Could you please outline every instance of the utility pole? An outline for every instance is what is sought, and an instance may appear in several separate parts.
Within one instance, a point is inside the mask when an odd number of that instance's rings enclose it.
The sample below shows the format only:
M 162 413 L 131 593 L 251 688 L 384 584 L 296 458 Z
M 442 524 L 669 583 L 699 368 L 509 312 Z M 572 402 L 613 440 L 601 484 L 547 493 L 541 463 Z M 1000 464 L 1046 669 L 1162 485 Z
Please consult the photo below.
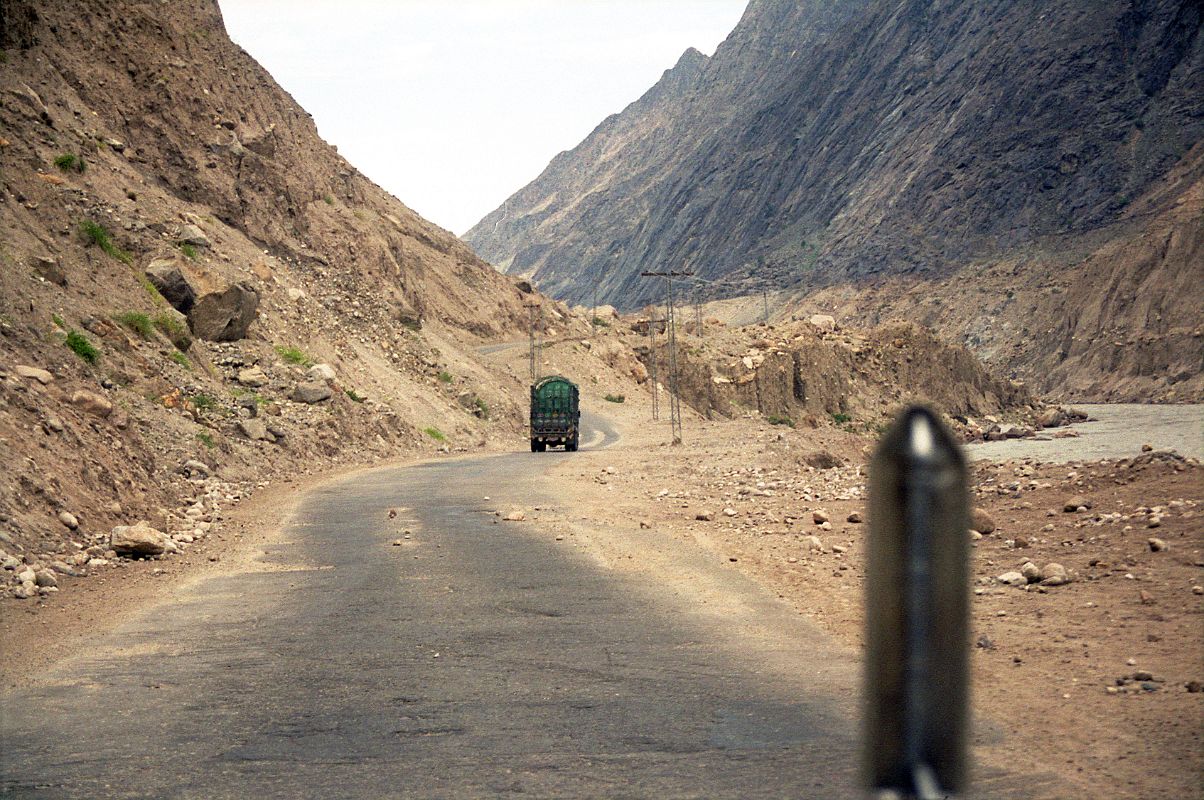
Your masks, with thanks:
M 652 393 L 652 420 L 659 420 L 659 390 L 656 347 L 655 310 L 655 305 L 650 305 L 649 310 L 648 326 L 649 348 L 649 357 L 650 377 Z
M 769 322 L 768 290 L 766 286 L 762 286 L 763 310 L 763 323 L 768 328 Z
M 699 338 L 703 338 L 703 328 L 701 294 L 701 283 L 695 281 L 694 288 L 694 292 L 693 296 L 696 328 L 696 333 Z
M 537 302 L 524 305 L 529 310 L 529 346 L 530 374 L 532 384 L 538 382 L 540 375 L 542 340 L 540 329 L 542 328 L 542 305 Z
M 597 300 L 598 284 L 601 278 L 595 277 L 592 287 L 592 304 L 591 323 L 590 338 L 592 339 L 598 326 L 597 308 L 598 306 Z
M 672 444 L 680 444 L 682 440 L 681 418 L 676 350 L 676 339 L 675 330 L 676 324 L 674 302 L 673 279 L 677 277 L 693 277 L 693 271 L 680 271 L 658 272 L 646 271 L 641 273 L 641 277 L 663 277 L 666 282 L 666 321 L 668 345 L 668 357 L 670 385 L 670 404 Z

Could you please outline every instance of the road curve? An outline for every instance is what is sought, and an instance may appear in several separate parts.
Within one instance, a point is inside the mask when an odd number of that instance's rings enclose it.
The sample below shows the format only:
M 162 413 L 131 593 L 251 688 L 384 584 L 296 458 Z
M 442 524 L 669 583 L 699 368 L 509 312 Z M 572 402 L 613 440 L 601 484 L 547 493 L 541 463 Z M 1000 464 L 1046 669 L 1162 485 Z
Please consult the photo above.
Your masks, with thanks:
M 537 521 L 506 523 L 493 513 L 498 497 L 552 503 L 537 475 L 544 466 L 573 455 L 519 453 L 375 470 L 310 492 L 260 567 L 198 582 L 176 601 L 149 609 L 82 655 L 60 663 L 34 686 L 9 693 L 0 705 L 0 796 L 20 798 L 372 798 L 573 797 L 854 798 L 856 661 L 736 571 L 693 548 L 657 540 L 655 532 L 625 533 L 678 566 L 680 578 L 608 566 L 605 559 Z M 983 797 L 1008 797 L 1000 781 L 980 784 Z M 611 436 L 595 421 L 596 447 Z

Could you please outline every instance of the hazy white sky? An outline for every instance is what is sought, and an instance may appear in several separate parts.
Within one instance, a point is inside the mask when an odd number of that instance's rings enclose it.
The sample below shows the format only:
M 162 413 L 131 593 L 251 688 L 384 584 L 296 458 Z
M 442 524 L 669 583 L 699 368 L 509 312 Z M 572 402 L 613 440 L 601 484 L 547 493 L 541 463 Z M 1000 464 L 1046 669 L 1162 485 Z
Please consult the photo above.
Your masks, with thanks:
M 710 55 L 736 24 L 748 0 L 224 0 L 219 1 L 231 38 L 246 49 L 313 115 L 321 134 L 361 171 L 427 218 L 459 235 L 540 173 L 553 156 L 576 145 L 603 119 L 641 96 L 690 45 Z

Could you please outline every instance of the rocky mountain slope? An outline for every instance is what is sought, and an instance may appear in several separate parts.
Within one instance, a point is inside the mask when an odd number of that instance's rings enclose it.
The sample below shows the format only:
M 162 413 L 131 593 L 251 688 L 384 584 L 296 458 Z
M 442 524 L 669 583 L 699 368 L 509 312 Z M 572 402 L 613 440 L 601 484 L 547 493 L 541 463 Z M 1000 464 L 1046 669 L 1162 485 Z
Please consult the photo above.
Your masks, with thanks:
M 555 158 L 543 174 L 474 227 L 465 238 L 481 255 L 507 272 L 531 277 L 546 292 L 575 302 L 588 302 L 596 283 L 601 301 L 632 309 L 652 299 L 659 287 L 638 277 L 644 269 L 689 268 L 710 281 L 712 296 L 735 296 L 763 286 L 792 290 L 793 306 L 817 289 L 852 290 L 862 323 L 894 314 L 897 304 L 876 287 L 898 278 L 920 288 L 937 281 L 936 298 L 960 307 L 977 270 L 1001 267 L 1014 273 L 988 299 L 972 294 L 969 309 L 985 299 L 993 307 L 1033 284 L 1047 292 L 1068 276 L 1068 267 L 1090 259 L 1090 280 L 1052 302 L 1034 302 L 1039 317 L 1016 320 L 986 348 L 973 321 L 939 322 L 941 328 L 1042 390 L 1058 389 L 1096 398 L 1199 397 L 1201 292 L 1181 293 L 1184 269 L 1198 269 L 1198 248 L 1152 248 L 1134 268 L 1125 249 L 1157 229 L 1179 226 L 1178 243 L 1198 241 L 1201 218 L 1174 221 L 1200 188 L 1200 143 L 1204 136 L 1204 49 L 1200 4 L 1186 0 L 1045 4 L 1039 11 L 1016 4 L 863 0 L 836 3 L 753 0 L 737 28 L 710 59 L 689 51 L 646 96 L 603 123 L 578 147 Z M 1147 320 L 1141 309 L 1157 309 L 1158 367 L 1140 347 L 1102 354 L 1087 336 L 1139 338 Z M 1031 332 L 1053 328 L 1067 333 L 1033 338 Z M 1131 290 L 1144 295 L 1131 303 L 1118 298 Z M 1188 331 L 1186 340 L 1158 327 Z
M 473 350 L 484 338 L 518 337 L 526 292 L 478 258 L 454 236 L 427 222 L 368 180 L 319 137 L 311 119 L 256 62 L 227 38 L 216 2 L 6 2 L 0 6 L 0 439 L 0 579 L 17 597 L 55 589 L 56 576 L 108 569 L 114 556 L 179 551 L 218 528 L 223 509 L 268 481 L 337 464 L 362 463 L 407 453 L 511 444 L 522 429 L 522 382 L 480 363 Z

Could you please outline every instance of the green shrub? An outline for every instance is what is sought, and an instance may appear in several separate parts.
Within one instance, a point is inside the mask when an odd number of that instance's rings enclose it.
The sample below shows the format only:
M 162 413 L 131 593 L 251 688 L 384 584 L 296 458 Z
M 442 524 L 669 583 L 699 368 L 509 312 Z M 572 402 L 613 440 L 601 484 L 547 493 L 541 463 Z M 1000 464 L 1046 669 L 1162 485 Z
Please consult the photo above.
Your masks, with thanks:
M 74 171 L 82 174 L 86 168 L 86 163 L 83 158 L 71 153 L 66 153 L 54 158 L 54 165 L 63 171 Z
M 214 409 L 217 404 L 214 398 L 206 394 L 200 393 L 188 397 L 189 400 L 195 408 L 202 411 Z
M 482 399 L 478 397 L 474 401 L 474 405 L 482 418 L 489 419 L 490 415 L 490 410 L 488 404 Z
M 283 360 L 289 363 L 305 367 L 313 366 L 314 361 L 302 351 L 295 347 L 275 346 L 277 352 Z
M 97 246 L 109 256 L 128 264 L 132 262 L 132 256 L 119 248 L 114 244 L 109 233 L 105 227 L 91 220 L 84 220 L 79 223 L 79 229 L 81 233 L 88 242 Z
M 115 319 L 121 325 L 137 333 L 144 339 L 149 339 L 153 336 L 154 326 L 150 317 L 146 313 L 132 311 L 128 311 L 118 315 Z
M 183 241 L 179 246 L 182 253 L 191 260 L 195 261 L 198 257 L 197 251 L 194 245 Z
M 361 403 L 368 399 L 364 396 L 360 395 L 353 389 L 348 388 L 345 391 L 347 395 L 353 402 Z
M 81 358 L 90 364 L 94 364 L 100 358 L 100 352 L 85 335 L 75 330 L 67 332 L 66 341 L 67 346 Z
M 614 403 L 621 403 L 625 402 L 625 395 L 621 394 L 616 395 L 607 393 L 604 397 L 604 400 Z
M 852 421 L 851 415 L 840 412 L 831 414 L 831 416 L 834 422 L 839 425 L 848 423 Z
M 439 381 L 445 383 L 451 383 L 453 380 L 453 376 L 449 372 L 445 371 L 440 371 L 437 376 Z
M 592 324 L 596 327 L 610 327 L 611 323 L 607 320 L 602 318 L 596 317 L 592 317 Z
M 766 420 L 772 425 L 785 425 L 794 429 L 795 425 L 793 419 L 788 416 L 769 415 Z
M 323 196 L 324 202 L 329 205 L 334 205 L 334 199 L 329 193 Z
M 440 430 L 432 426 L 423 429 L 423 432 L 437 441 L 441 442 L 445 442 L 447 438 Z
M 211 449 L 215 447 L 215 442 L 212 435 L 207 432 L 200 432 L 196 434 L 196 438 L 204 444 L 207 448 Z
M 187 370 L 191 370 L 191 365 L 187 357 L 183 353 L 173 350 L 167 357 L 174 362 Z
M 66 324 L 63 318 L 59 314 L 55 313 L 52 316 L 52 321 L 58 328 L 62 329 L 66 329 Z

